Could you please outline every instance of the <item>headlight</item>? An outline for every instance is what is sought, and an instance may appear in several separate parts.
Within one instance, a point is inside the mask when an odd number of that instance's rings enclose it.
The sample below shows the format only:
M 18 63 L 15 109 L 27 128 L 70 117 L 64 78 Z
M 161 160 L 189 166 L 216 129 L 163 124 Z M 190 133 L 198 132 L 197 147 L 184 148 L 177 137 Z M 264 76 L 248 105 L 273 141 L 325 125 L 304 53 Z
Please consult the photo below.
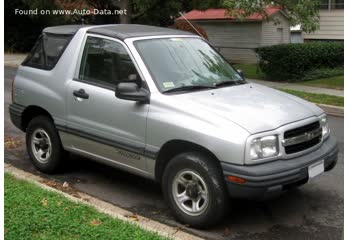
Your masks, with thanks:
M 250 148 L 250 156 L 252 160 L 261 159 L 271 157 L 278 155 L 278 137 L 274 135 L 272 136 L 268 136 L 254 139 L 251 143 Z
M 326 115 L 323 115 L 320 119 L 320 124 L 322 128 L 322 134 L 323 138 L 329 137 L 328 136 L 330 132 L 330 129 L 328 125 L 328 120 Z

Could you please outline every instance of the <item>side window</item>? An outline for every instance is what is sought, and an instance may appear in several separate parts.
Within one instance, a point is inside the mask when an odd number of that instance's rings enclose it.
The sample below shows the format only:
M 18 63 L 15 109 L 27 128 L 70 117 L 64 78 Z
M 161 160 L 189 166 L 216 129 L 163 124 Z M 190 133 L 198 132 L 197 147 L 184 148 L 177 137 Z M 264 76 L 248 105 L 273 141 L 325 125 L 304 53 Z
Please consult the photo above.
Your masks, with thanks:
M 43 45 L 42 41 L 42 37 L 41 36 L 35 45 L 32 51 L 32 53 L 28 60 L 28 65 L 33 65 L 41 66 L 43 67 L 45 63 L 44 58 Z
M 54 68 L 65 48 L 68 44 L 71 38 L 70 36 L 66 36 L 62 35 L 63 36 L 49 35 L 40 36 L 28 57 L 27 57 L 23 63 L 23 65 L 46 70 L 50 70 Z
M 51 69 L 55 66 L 64 50 L 70 38 L 65 37 L 61 36 L 62 37 L 54 36 L 43 36 L 43 42 L 45 57 L 45 61 L 47 68 Z
M 117 82 L 126 81 L 130 79 L 132 75 L 138 75 L 137 71 L 131 59 L 123 45 L 119 43 L 109 40 L 100 38 L 92 37 L 88 37 L 85 44 L 80 70 L 79 75 L 79 79 L 81 80 L 108 86 L 115 87 Z

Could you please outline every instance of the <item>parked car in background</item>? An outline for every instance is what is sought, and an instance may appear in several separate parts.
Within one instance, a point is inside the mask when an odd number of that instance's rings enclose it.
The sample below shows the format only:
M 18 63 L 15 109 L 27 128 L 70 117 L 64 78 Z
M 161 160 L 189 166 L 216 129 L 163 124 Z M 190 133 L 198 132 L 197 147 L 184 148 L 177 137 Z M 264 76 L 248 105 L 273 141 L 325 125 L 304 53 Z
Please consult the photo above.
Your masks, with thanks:
M 330 134 L 326 114 L 317 106 L 294 96 L 272 89 L 248 82 L 213 48 L 206 41 L 191 33 L 156 27 L 137 25 L 69 26 L 47 27 L 28 57 L 19 68 L 13 83 L 12 94 L 13 99 L 9 109 L 12 122 L 20 129 L 26 132 L 26 141 L 28 153 L 34 166 L 41 171 L 51 174 L 70 161 L 65 154 L 71 152 L 135 174 L 155 180 L 161 183 L 165 200 L 178 220 L 191 226 L 202 228 L 211 226 L 223 218 L 229 205 L 229 198 L 262 199 L 276 196 L 288 189 L 306 183 L 309 179 L 333 168 L 337 160 L 337 142 Z

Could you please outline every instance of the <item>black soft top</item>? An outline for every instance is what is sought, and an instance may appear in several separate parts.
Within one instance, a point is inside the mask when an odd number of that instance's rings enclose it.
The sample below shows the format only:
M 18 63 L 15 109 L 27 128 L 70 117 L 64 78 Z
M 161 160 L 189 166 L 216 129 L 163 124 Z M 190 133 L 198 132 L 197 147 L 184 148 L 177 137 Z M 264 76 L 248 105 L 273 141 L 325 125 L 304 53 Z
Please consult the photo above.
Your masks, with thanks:
M 89 29 L 87 32 L 96 34 L 103 35 L 123 40 L 127 38 L 138 37 L 154 36 L 165 35 L 195 35 L 192 33 L 178 30 L 167 28 L 157 27 L 145 25 L 129 24 L 115 24 L 111 25 L 97 25 Z M 86 27 L 90 27 L 93 25 L 63 25 L 61 26 L 48 27 L 43 30 L 43 34 L 73 35 L 81 28 Z
M 138 37 L 154 36 L 165 35 L 195 35 L 193 33 L 172 29 L 145 25 L 129 24 L 118 24 L 116 25 L 108 25 L 97 27 L 92 28 L 87 31 L 88 32 L 107 36 L 123 40 L 127 38 Z
M 48 27 L 44 29 L 43 30 L 43 34 L 49 34 L 66 35 L 74 35 L 79 29 L 84 27 L 88 27 L 90 25 L 60 25 L 62 26 L 58 26 Z

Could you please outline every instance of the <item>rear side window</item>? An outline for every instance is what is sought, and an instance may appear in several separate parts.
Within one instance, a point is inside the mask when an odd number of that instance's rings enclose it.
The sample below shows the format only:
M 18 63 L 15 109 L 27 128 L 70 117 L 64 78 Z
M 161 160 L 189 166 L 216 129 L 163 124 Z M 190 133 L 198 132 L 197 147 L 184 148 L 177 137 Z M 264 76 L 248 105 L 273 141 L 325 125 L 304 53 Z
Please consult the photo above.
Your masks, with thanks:
M 28 57 L 25 60 L 21 65 L 47 70 L 53 69 L 60 58 L 66 47 L 71 39 L 71 36 L 46 34 L 41 36 L 40 36 Z

